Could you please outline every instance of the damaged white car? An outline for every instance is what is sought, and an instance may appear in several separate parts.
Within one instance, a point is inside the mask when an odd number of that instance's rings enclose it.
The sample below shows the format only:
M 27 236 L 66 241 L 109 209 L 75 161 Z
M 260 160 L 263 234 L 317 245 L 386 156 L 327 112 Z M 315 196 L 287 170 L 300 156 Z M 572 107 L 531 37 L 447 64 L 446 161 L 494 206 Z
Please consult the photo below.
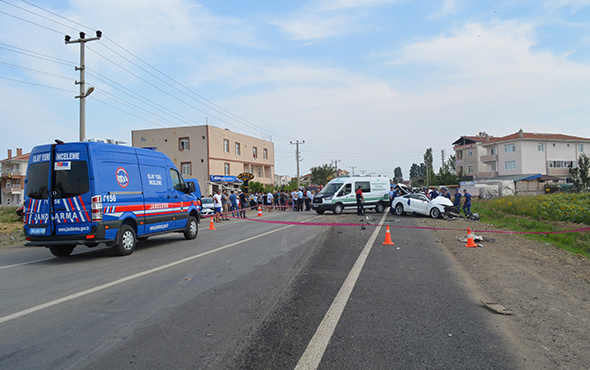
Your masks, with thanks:
M 426 195 L 418 193 L 410 193 L 395 198 L 392 202 L 391 207 L 396 215 L 400 216 L 406 213 L 410 213 L 430 216 L 435 219 L 444 215 L 448 215 L 456 211 L 456 207 L 454 207 L 452 202 L 450 199 L 440 196 L 431 201 Z

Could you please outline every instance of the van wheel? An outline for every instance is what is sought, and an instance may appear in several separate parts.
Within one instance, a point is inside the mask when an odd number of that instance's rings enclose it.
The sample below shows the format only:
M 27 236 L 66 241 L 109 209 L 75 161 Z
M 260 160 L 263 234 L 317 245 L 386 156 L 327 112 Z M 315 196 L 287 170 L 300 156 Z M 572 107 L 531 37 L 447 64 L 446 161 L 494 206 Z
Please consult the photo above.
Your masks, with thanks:
M 50 251 L 54 256 L 59 257 L 66 257 L 70 255 L 75 247 L 76 246 L 52 246 L 48 248 L 50 249 Z
M 386 207 L 382 204 L 384 203 L 379 202 L 375 207 L 375 211 L 378 213 L 383 213 L 385 208 Z
M 320 215 L 324 214 L 325 210 L 316 210 L 316 213 Z
M 123 256 L 130 255 L 134 250 L 136 246 L 136 234 L 134 229 L 129 225 L 123 224 L 119 230 L 118 237 L 118 244 L 113 248 L 118 255 Z
M 395 206 L 395 214 L 398 216 L 402 216 L 404 213 L 403 205 L 399 203 Z
M 196 238 L 198 233 L 198 224 L 196 218 L 193 216 L 189 216 L 186 227 L 186 229 L 183 234 L 184 236 L 187 240 L 191 240 Z
M 333 213 L 337 215 L 338 215 L 342 214 L 343 210 L 343 205 L 341 203 L 337 203 L 334 208 Z
M 435 219 L 439 218 L 441 214 L 440 210 L 438 208 L 434 207 L 435 208 L 432 208 L 430 212 L 430 216 Z

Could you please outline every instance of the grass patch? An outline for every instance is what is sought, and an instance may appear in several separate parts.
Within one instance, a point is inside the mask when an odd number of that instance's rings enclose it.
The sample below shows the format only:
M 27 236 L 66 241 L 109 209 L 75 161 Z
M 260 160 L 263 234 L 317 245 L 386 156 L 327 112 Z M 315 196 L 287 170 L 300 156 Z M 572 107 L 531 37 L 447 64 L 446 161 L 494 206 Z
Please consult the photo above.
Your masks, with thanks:
M 586 211 L 590 209 L 590 194 L 552 194 L 536 196 L 516 196 L 499 198 L 487 201 L 474 201 L 472 211 L 478 213 L 482 221 L 503 229 L 514 231 L 523 231 L 544 233 L 584 228 L 590 226 L 590 214 Z M 581 232 L 546 234 L 523 234 L 526 238 L 545 243 L 550 243 L 569 252 L 590 257 L 590 231 Z

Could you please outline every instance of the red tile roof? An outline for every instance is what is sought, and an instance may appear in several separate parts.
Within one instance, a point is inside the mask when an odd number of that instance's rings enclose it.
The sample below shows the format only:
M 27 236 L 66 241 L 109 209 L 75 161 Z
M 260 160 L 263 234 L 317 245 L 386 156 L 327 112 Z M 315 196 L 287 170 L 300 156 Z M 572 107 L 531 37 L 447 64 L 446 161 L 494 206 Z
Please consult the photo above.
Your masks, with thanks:
M 561 134 L 539 133 L 534 133 L 522 132 L 522 139 L 530 140 L 551 141 L 589 141 L 590 143 L 590 138 L 586 138 L 580 137 Z M 519 132 L 518 132 L 502 137 L 490 137 L 488 143 L 501 142 L 505 141 L 518 140 L 519 138 Z

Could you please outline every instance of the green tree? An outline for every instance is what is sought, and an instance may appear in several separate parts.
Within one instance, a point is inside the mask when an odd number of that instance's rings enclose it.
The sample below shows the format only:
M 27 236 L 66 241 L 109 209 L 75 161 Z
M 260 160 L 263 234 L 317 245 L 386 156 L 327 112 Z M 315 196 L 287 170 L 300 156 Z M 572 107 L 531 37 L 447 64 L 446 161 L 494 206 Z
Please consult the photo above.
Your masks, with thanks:
M 401 166 L 400 168 L 399 166 L 394 169 L 394 174 L 393 181 L 394 183 L 398 183 L 402 181 L 403 180 L 403 176 Z
M 433 168 L 433 161 L 432 148 L 428 148 L 423 156 L 424 160 L 423 164 L 425 165 L 426 185 L 430 186 L 433 182 L 435 175 Z
M 249 184 L 249 192 L 253 193 L 256 192 L 260 192 L 264 190 L 264 185 L 260 182 L 254 181 L 250 181 Z
M 572 175 L 572 179 L 575 186 L 578 190 L 584 190 L 590 188 L 590 157 L 584 153 L 582 153 L 579 158 L 577 167 L 573 168 L 574 167 L 570 168 L 570 174 Z
M 330 164 L 326 164 L 317 167 L 313 167 L 310 169 L 311 175 L 311 180 L 312 184 L 319 185 L 325 185 L 334 175 L 337 170 L 335 166 Z

